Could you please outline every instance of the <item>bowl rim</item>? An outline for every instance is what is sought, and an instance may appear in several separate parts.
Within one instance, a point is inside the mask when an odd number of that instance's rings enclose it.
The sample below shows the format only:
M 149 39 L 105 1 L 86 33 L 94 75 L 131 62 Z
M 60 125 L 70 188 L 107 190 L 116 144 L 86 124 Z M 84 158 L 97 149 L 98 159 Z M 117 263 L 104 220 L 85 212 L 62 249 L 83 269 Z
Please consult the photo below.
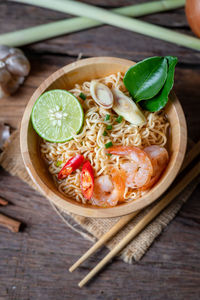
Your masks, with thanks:
M 38 97 L 57 79 L 67 73 L 83 66 L 94 64 L 111 63 L 122 64 L 129 67 L 135 63 L 135 62 L 126 59 L 111 57 L 93 57 L 73 62 L 59 69 L 48 77 L 47 79 L 43 81 L 35 91 L 29 100 L 25 109 L 21 123 L 20 132 L 20 148 L 24 164 L 31 178 L 37 187 L 42 193 L 42 194 L 60 208 L 65 211 L 87 217 L 101 218 L 112 217 L 116 217 L 132 213 L 147 206 L 155 201 L 164 193 L 174 180 L 182 164 L 185 154 L 187 143 L 187 126 L 183 110 L 179 101 L 175 94 L 172 92 L 171 96 L 173 99 L 173 105 L 174 105 L 179 123 L 180 141 L 179 151 L 177 151 L 174 164 L 168 174 L 161 179 L 156 186 L 151 189 L 151 195 L 147 193 L 137 200 L 128 202 L 125 204 L 109 208 L 102 208 L 85 206 L 85 205 L 77 202 L 73 203 L 63 199 L 50 190 L 37 174 L 29 154 L 28 147 L 28 129 L 30 122 L 30 117 L 33 105 Z

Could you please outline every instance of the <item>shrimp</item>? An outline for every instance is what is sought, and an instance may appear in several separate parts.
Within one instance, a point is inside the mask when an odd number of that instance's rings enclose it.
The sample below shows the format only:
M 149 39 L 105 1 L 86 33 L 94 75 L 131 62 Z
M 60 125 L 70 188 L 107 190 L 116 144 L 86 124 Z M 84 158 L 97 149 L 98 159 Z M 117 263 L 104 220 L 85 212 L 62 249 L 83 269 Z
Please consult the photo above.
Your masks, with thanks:
M 141 150 L 140 148 L 133 146 L 114 146 L 108 149 L 107 148 L 107 152 L 113 154 L 122 156 L 126 156 L 131 159 L 131 162 L 125 162 L 120 165 L 120 170 L 114 169 L 111 170 L 111 175 L 104 175 L 97 177 L 94 181 L 94 190 L 93 195 L 91 201 L 93 205 L 97 205 L 102 207 L 115 206 L 120 202 L 124 202 L 124 195 L 126 187 L 137 188 L 143 191 L 147 190 L 156 183 L 167 165 L 169 158 L 167 150 L 163 147 L 152 145 Z
M 153 168 L 153 174 L 151 179 L 149 183 L 146 184 L 140 189 L 143 190 L 143 191 L 150 188 L 151 187 L 157 182 L 167 165 L 169 160 L 169 156 L 167 150 L 163 147 L 157 145 L 153 145 L 145 148 L 144 147 L 144 151 L 150 156 L 152 162 Z
M 116 169 L 112 169 L 111 172 L 111 176 L 109 175 L 103 175 L 96 178 L 95 177 L 94 184 L 94 188 L 93 195 L 91 201 L 93 205 L 102 206 L 100 207 L 116 206 L 119 202 L 123 202 L 124 200 L 123 196 L 124 196 L 125 189 L 126 185 L 126 176 L 125 172 L 122 172 Z
M 133 161 L 129 163 L 124 163 L 120 166 L 123 170 L 120 171 L 125 171 L 127 176 L 126 182 L 126 186 L 134 188 L 140 188 L 149 183 L 153 174 L 153 168 L 151 160 L 148 153 L 135 146 L 114 146 L 106 150 L 109 153 L 114 154 L 122 156 L 127 156 Z

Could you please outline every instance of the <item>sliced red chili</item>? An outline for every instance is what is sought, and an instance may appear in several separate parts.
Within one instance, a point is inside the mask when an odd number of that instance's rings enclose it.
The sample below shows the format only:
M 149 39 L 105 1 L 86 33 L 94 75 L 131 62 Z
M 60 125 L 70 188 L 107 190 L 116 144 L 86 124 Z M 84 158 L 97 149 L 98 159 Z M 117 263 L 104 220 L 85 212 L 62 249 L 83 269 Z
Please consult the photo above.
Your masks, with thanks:
M 67 162 L 61 170 L 58 175 L 58 179 L 60 180 L 65 178 L 73 172 L 78 168 L 80 167 L 84 160 L 84 159 L 83 155 L 77 154 L 77 155 L 68 160 Z
M 89 161 L 86 161 L 83 166 L 81 174 L 81 184 L 82 192 L 85 198 L 89 200 L 92 196 L 94 187 L 94 176 L 93 169 Z

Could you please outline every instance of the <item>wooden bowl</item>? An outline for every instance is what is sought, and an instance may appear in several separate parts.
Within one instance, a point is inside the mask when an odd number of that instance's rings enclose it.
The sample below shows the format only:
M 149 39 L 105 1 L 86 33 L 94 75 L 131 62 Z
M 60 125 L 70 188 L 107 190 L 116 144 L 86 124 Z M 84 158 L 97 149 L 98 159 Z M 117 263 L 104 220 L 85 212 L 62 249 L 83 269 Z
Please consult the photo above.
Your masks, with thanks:
M 41 157 L 40 150 L 40 144 L 41 140 L 33 128 L 30 119 L 31 111 L 35 101 L 41 94 L 48 90 L 55 89 L 64 89 L 68 90 L 72 88 L 75 83 L 80 83 L 112 74 L 119 71 L 124 73 L 134 62 L 124 59 L 109 57 L 95 57 L 74 62 L 60 69 L 45 80 L 37 89 L 29 101 L 25 110 L 21 124 L 20 141 L 22 156 L 27 170 L 32 179 L 42 193 L 57 206 L 64 211 L 73 213 L 89 217 L 115 217 L 131 213 L 148 205 L 154 201 L 170 186 L 177 174 L 181 166 L 185 154 L 187 138 L 187 132 L 186 123 L 183 111 L 179 101 L 173 92 L 165 109 L 171 126 L 171 131 L 168 146 L 170 157 L 170 162 L 162 177 L 156 185 L 147 193 L 141 198 L 131 202 L 122 204 L 112 208 L 99 208 L 88 205 L 81 204 L 73 200 L 68 198 L 58 191 L 56 187 L 45 163 Z

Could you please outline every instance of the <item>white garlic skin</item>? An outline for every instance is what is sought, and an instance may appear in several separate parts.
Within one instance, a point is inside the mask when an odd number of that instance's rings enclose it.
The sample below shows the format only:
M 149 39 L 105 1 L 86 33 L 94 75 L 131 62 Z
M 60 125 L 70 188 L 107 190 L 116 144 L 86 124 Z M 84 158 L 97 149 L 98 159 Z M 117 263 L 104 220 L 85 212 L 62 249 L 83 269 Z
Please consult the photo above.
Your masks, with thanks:
M 11 93 L 9 94 L 12 94 L 16 92 L 19 87 L 24 81 L 24 77 L 15 76 L 15 77 L 13 76 L 11 80 L 7 83 L 6 87 L 6 91 L 9 92 Z
M 0 45 L 0 60 L 3 60 L 10 55 L 9 54 L 10 47 L 9 47 L 5 45 Z
M 2 98 L 12 94 L 16 92 L 19 87 L 24 81 L 25 77 L 29 74 L 30 70 L 30 64 L 28 60 L 20 49 L 16 48 L 11 48 L 5 45 L 0 45 L 0 98 Z
M 7 69 L 6 68 L 4 63 L 0 61 L 0 83 L 4 83 L 5 85 L 10 79 L 11 81 L 11 75 Z
M 6 125 L 2 123 L 0 123 L 0 149 L 2 149 L 4 145 L 4 144 L 8 139 L 10 136 L 10 126 Z
M 11 56 L 6 59 L 6 66 L 9 72 L 15 75 L 23 76 L 27 76 L 29 74 L 30 70 L 30 65 L 28 61 L 25 56 L 21 55 L 13 55 L 15 56 Z

